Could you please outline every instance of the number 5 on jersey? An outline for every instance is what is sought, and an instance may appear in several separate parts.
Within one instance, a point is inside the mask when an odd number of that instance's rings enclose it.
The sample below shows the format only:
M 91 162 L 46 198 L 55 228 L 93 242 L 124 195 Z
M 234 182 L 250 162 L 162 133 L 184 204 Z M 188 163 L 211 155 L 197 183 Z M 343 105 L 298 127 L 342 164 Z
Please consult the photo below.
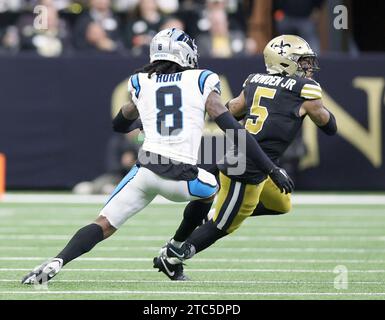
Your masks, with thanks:
M 254 94 L 252 106 L 250 110 L 250 117 L 254 118 L 248 118 L 246 122 L 245 127 L 250 133 L 255 134 L 259 133 L 262 130 L 264 122 L 265 122 L 269 114 L 267 108 L 261 105 L 260 104 L 262 97 L 265 98 L 273 99 L 276 93 L 276 89 L 274 89 L 263 87 L 257 87 Z

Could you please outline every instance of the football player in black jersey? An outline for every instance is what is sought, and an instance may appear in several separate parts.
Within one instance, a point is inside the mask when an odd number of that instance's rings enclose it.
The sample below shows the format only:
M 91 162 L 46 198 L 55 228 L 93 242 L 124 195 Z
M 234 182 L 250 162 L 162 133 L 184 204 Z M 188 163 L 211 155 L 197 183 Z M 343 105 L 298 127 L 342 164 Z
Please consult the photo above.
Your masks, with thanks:
M 245 120 L 245 127 L 255 138 L 264 151 L 273 162 L 277 162 L 296 135 L 301 127 L 303 120 L 307 115 L 322 131 L 329 135 L 333 135 L 337 132 L 336 120 L 332 113 L 325 108 L 322 101 L 322 90 L 319 84 L 312 79 L 313 73 L 319 70 L 316 55 L 304 39 L 293 35 L 282 35 L 271 40 L 264 49 L 264 57 L 267 74 L 258 73 L 249 75 L 239 96 L 229 101 L 227 107 L 235 118 Z M 171 271 L 172 264 L 177 264 L 212 245 L 219 239 L 235 231 L 247 217 L 254 215 L 277 214 L 288 212 L 291 207 L 290 195 L 277 188 L 267 175 L 260 171 L 241 150 L 237 150 L 237 161 L 245 161 L 246 171 L 242 174 L 234 175 L 229 172 L 235 159 L 230 159 L 233 152 L 226 154 L 224 164 L 219 165 L 221 189 L 218 194 L 213 218 L 197 228 L 202 213 L 194 202 L 190 202 L 184 211 L 184 218 L 175 235 L 161 251 L 160 256 L 154 259 L 154 267 L 165 273 L 171 280 L 178 280 Z

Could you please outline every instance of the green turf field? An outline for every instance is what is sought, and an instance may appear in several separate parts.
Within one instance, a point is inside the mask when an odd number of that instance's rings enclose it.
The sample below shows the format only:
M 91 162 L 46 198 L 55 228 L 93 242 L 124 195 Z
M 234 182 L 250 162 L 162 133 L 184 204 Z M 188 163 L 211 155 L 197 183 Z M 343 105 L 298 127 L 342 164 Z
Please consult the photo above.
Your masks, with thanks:
M 102 205 L 96 204 L 65 204 L 0 203 L 0 299 L 214 299 L 385 299 L 385 293 L 385 205 L 295 205 L 291 213 L 283 216 L 249 218 L 237 233 L 220 241 L 215 245 L 186 263 L 186 272 L 192 280 L 188 282 L 172 282 L 152 268 L 152 259 L 177 227 L 182 215 L 183 205 L 152 205 L 131 219 L 111 238 L 100 244 L 91 252 L 67 265 L 49 284 L 48 289 L 21 285 L 20 280 L 30 269 L 57 253 L 66 243 L 75 231 L 93 219 Z M 347 285 L 334 279 L 346 279 L 343 274 L 332 273 L 339 264 L 347 268 Z

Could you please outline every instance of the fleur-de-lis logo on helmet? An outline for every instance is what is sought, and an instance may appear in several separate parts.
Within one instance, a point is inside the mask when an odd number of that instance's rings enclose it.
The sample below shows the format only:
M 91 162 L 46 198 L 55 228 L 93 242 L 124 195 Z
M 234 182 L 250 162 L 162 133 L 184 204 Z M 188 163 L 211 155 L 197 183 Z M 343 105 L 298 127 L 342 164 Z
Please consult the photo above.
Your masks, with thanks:
M 290 49 L 291 45 L 288 43 L 284 43 L 282 39 L 280 43 L 281 44 L 272 44 L 271 47 L 277 51 L 278 49 L 278 54 L 282 56 L 286 54 L 285 47 L 289 47 Z
M 300 37 L 293 35 L 280 35 L 269 42 L 264 49 L 263 53 L 267 72 L 270 74 L 295 75 L 302 77 L 312 72 L 319 70 L 316 54 L 312 50 L 307 42 Z M 304 66 L 304 61 L 305 57 L 308 61 L 308 65 Z M 299 63 L 303 61 L 303 65 Z

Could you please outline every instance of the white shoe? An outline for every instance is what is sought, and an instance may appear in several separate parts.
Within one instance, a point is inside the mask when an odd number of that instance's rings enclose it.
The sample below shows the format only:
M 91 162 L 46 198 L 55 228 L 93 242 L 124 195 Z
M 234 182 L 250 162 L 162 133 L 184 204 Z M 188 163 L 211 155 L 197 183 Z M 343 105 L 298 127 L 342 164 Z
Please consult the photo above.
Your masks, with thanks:
M 43 284 L 47 282 L 53 278 L 61 269 L 63 265 L 63 260 L 59 258 L 52 258 L 54 259 L 50 259 L 41 265 L 36 267 L 35 269 L 24 277 L 21 282 L 23 284 Z

